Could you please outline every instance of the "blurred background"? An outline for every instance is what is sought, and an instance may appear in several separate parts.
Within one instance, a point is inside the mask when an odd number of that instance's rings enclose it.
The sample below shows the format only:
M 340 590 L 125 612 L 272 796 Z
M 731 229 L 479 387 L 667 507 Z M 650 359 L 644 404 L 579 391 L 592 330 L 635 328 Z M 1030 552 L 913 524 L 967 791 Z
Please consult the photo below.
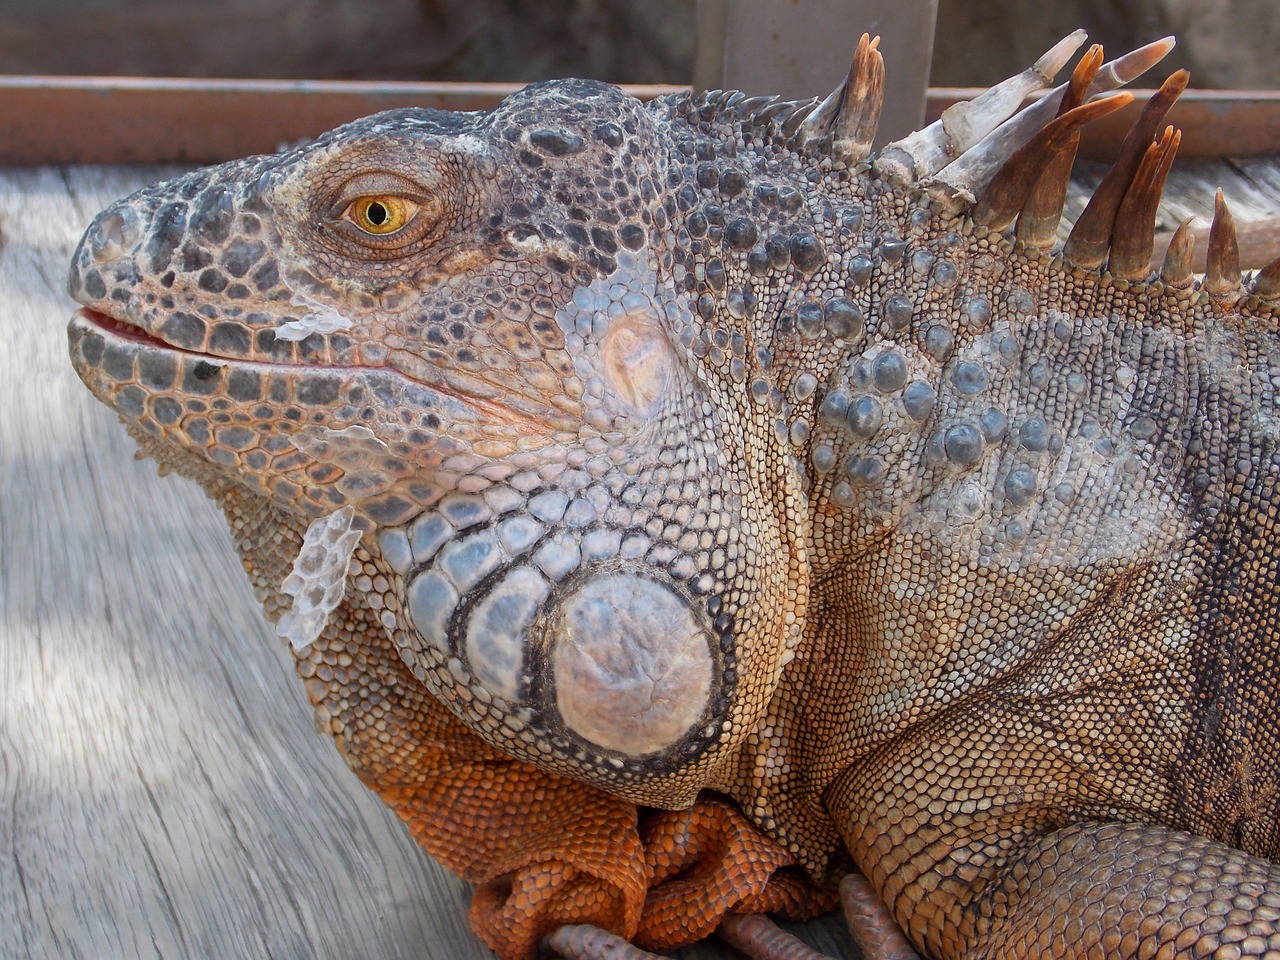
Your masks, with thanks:
M 696 0 L 225 0 L 0 0 L 0 73 L 525 82 L 573 75 L 626 83 L 688 83 L 693 69 Z M 1197 87 L 1247 89 L 1280 87 L 1280 22 L 1273 0 L 1070 0 L 1049 4 L 1012 0 L 940 0 L 930 83 L 935 86 L 984 86 L 1027 65 L 1059 38 L 1080 25 L 1114 53 L 1171 33 L 1180 38 L 1171 65 L 1189 67 Z M 848 23 L 848 29 L 850 48 L 863 27 Z

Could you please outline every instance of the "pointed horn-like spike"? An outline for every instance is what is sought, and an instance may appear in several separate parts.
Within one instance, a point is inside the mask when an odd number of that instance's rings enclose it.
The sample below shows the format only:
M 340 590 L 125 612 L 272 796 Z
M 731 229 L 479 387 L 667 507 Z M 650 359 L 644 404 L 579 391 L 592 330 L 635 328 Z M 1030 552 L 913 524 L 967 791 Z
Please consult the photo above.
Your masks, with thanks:
M 948 108 L 940 119 L 903 139 L 886 146 L 877 165 L 877 172 L 892 179 L 910 181 L 927 176 L 943 168 L 954 157 L 968 150 L 1015 113 L 1029 94 L 1045 89 L 1087 37 L 1085 31 L 1077 30 L 1057 43 L 1030 68 L 997 84 L 971 100 L 955 104 Z
M 864 33 L 855 52 L 854 63 L 846 77 L 836 89 L 831 92 L 803 122 L 794 139 L 800 147 L 828 136 L 832 131 L 847 89 L 850 84 L 858 61 L 858 57 L 868 40 L 868 35 Z
M 778 98 L 771 96 L 757 96 L 742 100 L 733 105 L 733 109 L 736 115 L 744 118 L 749 116 L 768 105 L 775 102 Z
M 792 103 L 789 110 L 778 116 L 779 131 L 783 138 L 790 139 L 796 135 L 804 120 L 819 107 L 819 103 L 816 97 L 809 100 Z
M 1247 221 L 1237 221 L 1236 227 L 1241 270 L 1257 270 L 1267 265 L 1280 251 L 1280 216 Z M 1193 270 L 1199 274 L 1206 271 L 1206 249 L 1210 229 L 1206 226 L 1195 226 L 1191 230 L 1196 242 L 1197 255 L 1193 263 Z M 1157 233 L 1157 249 L 1162 250 L 1168 246 L 1170 235 Z
M 777 99 L 752 112 L 750 120 L 755 127 L 768 127 L 777 116 L 794 107 L 794 102 L 781 99 Z
M 936 151 L 924 150 L 917 159 L 915 139 L 941 135 L 941 120 L 919 132 L 886 147 L 875 165 L 877 174 L 894 182 L 908 182 L 936 172 L 934 179 L 944 184 L 956 183 L 953 193 L 961 203 L 972 201 L 1008 157 L 1055 116 L 1068 84 L 1063 84 L 1003 124 L 994 134 L 1005 151 L 1002 155 L 984 143 L 979 145 L 980 156 L 974 159 L 971 150 L 941 170 L 925 161 L 939 157 Z M 1085 95 L 1086 99 L 1114 90 L 1130 82 L 1165 56 L 1174 46 L 1174 38 L 1166 38 L 1140 48 L 1102 66 Z M 945 162 L 947 155 L 944 147 L 941 162 Z M 986 165 L 980 170 L 971 169 L 979 164 Z
M 1125 85 L 1145 73 L 1157 64 L 1174 48 L 1176 41 L 1174 37 L 1166 37 L 1136 49 L 1104 65 L 1091 85 L 1088 96 L 1112 90 Z
M 1263 300 L 1271 301 L 1280 299 L 1280 257 L 1278 257 L 1259 270 L 1254 279 L 1250 292 L 1255 296 Z
M 879 37 L 872 38 L 866 32 L 861 37 L 845 80 L 806 118 L 797 131 L 794 140 L 800 146 L 830 138 L 832 155 L 837 159 L 852 162 L 866 156 L 874 139 L 883 103 L 884 73 L 883 58 L 878 49 Z
M 1187 85 L 1189 74 L 1183 69 L 1170 76 L 1149 100 L 1137 121 L 1125 137 L 1114 165 L 1103 178 L 1071 232 L 1063 251 L 1064 258 L 1078 267 L 1093 269 L 1101 265 L 1106 257 L 1120 205 L 1156 131 L 1170 108 Z
M 1202 288 L 1214 295 L 1224 295 L 1239 291 L 1241 286 L 1241 276 L 1237 235 L 1234 219 L 1226 203 L 1223 193 L 1220 188 L 1215 195 L 1215 213 L 1209 236 L 1205 275 Z
M 1027 201 L 1043 170 L 1063 147 L 1066 140 L 1086 123 L 1122 108 L 1134 99 L 1131 93 L 1121 93 L 1080 106 L 1057 118 L 1015 153 L 1002 167 L 974 209 L 973 220 L 1000 232 L 1009 226 Z
M 1155 221 L 1164 183 L 1181 139 L 1181 132 L 1167 126 L 1160 141 L 1151 145 L 1143 156 L 1132 183 L 1119 208 L 1112 237 L 1108 268 L 1113 275 L 1131 281 L 1143 280 L 1149 276 L 1154 245 Z
M 1061 116 L 1085 102 L 1089 88 L 1104 62 L 1104 47 L 1100 44 L 1094 44 L 1084 54 L 1074 70 L 1067 84 L 1057 114 Z
M 1022 242 L 1037 249 L 1046 250 L 1054 246 L 1066 199 L 1079 142 L 1079 133 L 1075 132 L 1068 136 L 1062 145 L 1048 160 L 1018 215 L 1015 236 Z
M 885 71 L 883 57 L 878 48 L 879 36 L 865 44 L 861 43 L 855 56 L 834 130 L 833 155 L 847 163 L 862 159 L 869 154 L 878 128 L 884 97 Z M 862 40 L 868 40 L 865 33 Z
M 1161 279 L 1168 288 L 1183 289 L 1190 287 L 1193 281 L 1193 272 L 1192 265 L 1195 249 L 1194 236 L 1189 227 L 1193 218 L 1188 218 L 1181 223 L 1170 240 L 1161 271 Z
M 1023 110 L 1001 126 L 980 144 L 962 155 L 935 175 L 929 192 L 944 204 L 944 208 L 957 212 L 979 195 L 1011 155 L 1054 117 L 1070 84 L 1063 84 L 1038 102 Z M 1089 86 L 1085 99 L 1108 92 L 1137 75 L 1134 71 L 1169 51 L 1173 43 L 1161 41 L 1150 45 L 1103 66 Z
M 1085 31 L 1077 30 L 1059 42 L 1042 56 L 1031 68 L 998 84 L 972 100 L 953 105 L 943 112 L 941 121 L 946 129 L 953 149 L 961 153 L 981 141 L 985 136 L 1018 111 L 1029 94 L 1046 88 L 1088 37 Z
M 1079 131 L 1074 131 L 1067 135 L 1061 144 L 1045 163 L 1018 215 L 1016 233 L 1017 238 L 1027 245 L 1040 249 L 1047 249 L 1053 246 L 1064 206 L 1079 141 Z M 1103 62 L 1104 55 L 1102 45 L 1095 44 L 1086 53 L 1077 65 L 1063 95 L 1057 116 L 1063 116 L 1083 103 L 1088 88 Z

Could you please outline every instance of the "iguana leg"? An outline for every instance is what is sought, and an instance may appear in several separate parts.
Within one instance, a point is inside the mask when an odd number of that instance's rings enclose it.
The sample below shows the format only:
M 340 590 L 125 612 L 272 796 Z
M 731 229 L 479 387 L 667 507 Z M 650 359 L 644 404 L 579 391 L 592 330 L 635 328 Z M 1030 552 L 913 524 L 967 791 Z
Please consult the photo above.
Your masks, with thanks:
M 920 960 L 919 954 L 911 947 L 895 921 L 865 878 L 859 874 L 849 874 L 840 883 L 840 893 L 842 906 L 850 936 L 866 960 Z
M 618 936 L 590 925 L 567 925 L 559 928 L 544 940 L 545 948 L 564 960 L 664 960 L 660 956 L 641 949 Z
M 753 960 L 831 960 L 826 956 L 785 931 L 763 914 L 746 914 L 728 913 L 717 928 L 717 936 Z
M 1145 824 L 1086 823 L 1053 832 L 1013 856 L 970 907 L 974 917 L 975 952 L 994 958 L 1053 957 L 1280 958 L 1280 867 L 1208 839 Z
M 1045 727 L 986 703 L 986 719 L 955 715 L 858 761 L 833 782 L 823 797 L 856 863 L 915 948 L 934 960 L 969 958 L 1167 958 L 1268 956 L 1280 960 L 1280 866 L 1206 838 L 1141 821 L 1144 810 L 1122 806 L 1121 797 L 1083 749 L 1074 754 L 1044 748 Z
M 752 960 L 832 960 L 785 931 L 763 914 L 740 914 L 728 912 L 716 929 L 718 937 Z M 660 955 L 651 953 L 599 928 L 586 925 L 573 925 L 560 928 L 544 941 L 546 947 L 564 960 L 661 960 Z M 863 954 L 870 960 L 879 960 L 877 955 Z
M 937 960 L 979 956 L 993 960 L 1123 958 L 1280 957 L 1280 866 L 1202 837 L 1144 823 L 1086 822 L 1064 826 L 1061 809 L 990 811 L 990 817 L 945 812 L 940 802 L 937 818 L 906 832 L 893 826 L 845 820 L 846 840 L 906 936 L 922 953 Z

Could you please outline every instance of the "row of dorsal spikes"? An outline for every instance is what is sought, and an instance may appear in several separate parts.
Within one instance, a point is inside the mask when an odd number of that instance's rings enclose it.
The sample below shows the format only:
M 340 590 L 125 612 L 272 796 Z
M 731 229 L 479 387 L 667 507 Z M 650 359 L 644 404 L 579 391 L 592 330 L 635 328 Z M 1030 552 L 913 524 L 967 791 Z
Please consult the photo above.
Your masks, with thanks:
M 1001 233 L 1013 227 L 1017 238 L 1028 246 L 1046 250 L 1053 248 L 1083 125 L 1131 103 L 1131 93 L 1111 93 L 1154 67 L 1175 45 L 1166 37 L 1104 64 L 1101 45 L 1093 45 L 1078 62 L 1069 81 L 1025 109 L 1021 106 L 1031 94 L 1045 90 L 1086 39 L 1080 29 L 1052 46 L 1032 67 L 945 111 L 939 120 L 885 147 L 872 163 L 876 175 L 899 183 L 919 182 L 943 209 L 953 214 L 968 210 L 975 221 Z M 1150 279 L 1158 204 L 1182 134 L 1169 126 L 1156 137 L 1162 121 L 1189 81 L 1187 71 L 1177 71 L 1153 95 L 1124 140 L 1117 159 L 1073 227 L 1062 253 L 1066 263 L 1084 269 L 1106 268 L 1113 276 L 1132 281 Z M 882 108 L 885 72 L 877 38 L 862 35 L 846 78 L 828 98 L 797 103 L 732 93 L 711 93 L 701 102 L 704 120 L 729 111 L 753 125 L 770 125 L 782 141 L 852 164 L 869 156 Z M 1280 257 L 1259 271 L 1248 290 L 1243 286 L 1234 221 L 1219 190 L 1201 290 L 1226 301 L 1250 294 L 1266 301 L 1280 300 Z M 1193 284 L 1193 238 L 1185 222 L 1171 240 L 1159 275 L 1167 287 L 1188 288 Z

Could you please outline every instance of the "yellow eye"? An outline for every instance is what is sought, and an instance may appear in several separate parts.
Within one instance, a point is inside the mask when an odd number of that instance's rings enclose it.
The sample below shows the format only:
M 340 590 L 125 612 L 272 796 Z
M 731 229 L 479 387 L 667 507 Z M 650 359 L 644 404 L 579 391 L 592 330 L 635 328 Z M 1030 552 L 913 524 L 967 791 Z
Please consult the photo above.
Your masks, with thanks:
M 412 219 L 418 208 L 417 204 L 403 198 L 394 196 L 373 196 L 357 198 L 347 209 L 346 215 L 360 230 L 375 236 L 387 236 L 400 230 Z

